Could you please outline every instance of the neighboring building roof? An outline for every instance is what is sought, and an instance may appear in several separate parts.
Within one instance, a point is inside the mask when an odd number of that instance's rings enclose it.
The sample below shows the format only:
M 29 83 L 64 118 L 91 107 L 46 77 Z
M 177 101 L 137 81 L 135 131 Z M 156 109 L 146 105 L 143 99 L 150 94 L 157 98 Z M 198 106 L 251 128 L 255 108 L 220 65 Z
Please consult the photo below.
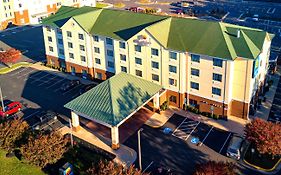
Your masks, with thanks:
M 96 120 L 104 122 L 112 126 L 116 126 L 124 119 L 141 106 L 147 101 L 154 95 L 162 89 L 162 86 L 156 84 L 129 74 L 121 72 L 107 80 L 85 93 L 66 104 L 64 107 L 83 114 Z
M 44 19 L 42 24 L 58 27 L 60 27 L 72 17 L 84 30 L 91 34 L 95 34 L 113 38 L 119 40 L 128 40 L 142 30 L 145 29 L 164 47 L 168 49 L 204 55 L 233 60 L 238 57 L 241 57 L 249 59 L 255 59 L 260 54 L 265 38 L 272 39 L 273 35 L 261 30 L 219 22 L 214 22 L 195 19 L 191 19 L 154 15 L 109 9 L 102 9 L 90 7 L 84 7 L 80 8 L 68 7 L 62 6 L 56 14 Z M 240 32 L 240 38 L 236 37 L 238 29 Z

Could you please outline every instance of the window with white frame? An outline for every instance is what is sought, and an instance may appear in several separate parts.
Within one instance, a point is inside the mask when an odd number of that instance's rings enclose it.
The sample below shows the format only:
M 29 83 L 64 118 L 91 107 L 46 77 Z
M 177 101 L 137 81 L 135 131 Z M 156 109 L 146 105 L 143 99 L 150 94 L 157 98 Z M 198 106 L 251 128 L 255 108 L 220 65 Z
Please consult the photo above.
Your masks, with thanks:
M 159 82 L 159 75 L 153 74 L 152 75 L 152 80 Z
M 85 51 L 85 46 L 83 45 L 79 45 L 81 51 Z
M 213 66 L 220 67 L 224 66 L 223 65 L 223 60 L 217 58 L 213 58 Z
M 175 52 L 170 51 L 169 54 L 169 58 L 176 60 L 177 60 L 177 53 Z
M 194 62 L 200 63 L 200 55 L 191 54 L 191 61 Z
M 86 57 L 81 55 L 80 58 L 82 62 L 86 62 Z
M 177 86 L 177 80 L 172 78 L 169 78 L 169 85 L 176 86 Z
M 55 51 L 53 49 L 53 47 L 49 46 L 49 51 L 51 52 Z
M 106 44 L 109 45 L 113 45 L 113 40 L 110 38 L 106 38 Z
M 100 65 L 101 64 L 101 60 L 99 58 L 95 58 L 95 63 Z
M 137 45 L 135 45 L 135 51 L 137 52 L 141 52 L 141 46 Z
M 119 43 L 119 48 L 125 49 L 126 47 L 126 46 L 125 42 L 121 41 Z
M 127 67 L 123 66 L 121 66 L 121 71 L 127 73 Z
M 126 55 L 122 54 L 120 54 L 120 60 L 125 61 L 126 61 Z
M 212 94 L 216 95 L 221 96 L 221 89 L 220 88 L 212 87 Z
M 142 65 L 142 59 L 137 57 L 135 59 L 135 63 L 139 65 Z
M 176 73 L 177 73 L 177 67 L 175 66 L 169 65 L 169 72 Z
M 191 68 L 191 75 L 195 76 L 199 76 L 200 74 L 200 70 L 199 69 Z
M 69 53 L 69 58 L 74 59 L 74 54 L 73 53 Z
M 200 90 L 199 89 L 199 83 L 193 82 L 191 80 L 190 85 L 192 89 Z
M 48 36 L 48 41 L 51 42 L 52 42 L 52 37 Z
M 151 54 L 155 56 L 158 56 L 159 54 L 159 50 L 154 48 L 151 48 Z
M 151 64 L 152 64 L 152 68 L 157 69 L 159 69 L 159 63 L 155 61 L 152 61 Z
M 84 35 L 79 33 L 78 36 L 78 37 L 80 40 L 84 40 Z
M 96 35 L 94 35 L 93 38 L 95 42 L 99 42 L 99 37 Z
M 69 31 L 67 31 L 67 37 L 71 38 L 72 37 L 72 33 Z
M 73 43 L 69 42 L 68 43 L 68 48 L 73 48 Z
M 142 77 L 142 71 L 138 70 L 136 70 L 136 76 Z
M 213 73 L 213 79 L 214 81 L 218 81 L 221 82 L 222 80 L 222 75 L 221 74 Z
M 100 49 L 98 47 L 94 47 L 94 52 L 96 53 L 100 53 Z

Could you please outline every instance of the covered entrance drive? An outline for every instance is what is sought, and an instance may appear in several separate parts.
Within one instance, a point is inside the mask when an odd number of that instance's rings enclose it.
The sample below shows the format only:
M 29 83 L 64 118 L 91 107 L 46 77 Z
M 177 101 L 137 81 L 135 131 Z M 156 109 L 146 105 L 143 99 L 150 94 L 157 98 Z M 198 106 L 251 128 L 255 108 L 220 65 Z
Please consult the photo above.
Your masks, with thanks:
M 161 86 L 143 79 L 122 72 L 114 76 L 95 87 L 89 91 L 76 98 L 65 105 L 65 107 L 71 110 L 72 124 L 75 130 L 79 130 L 80 124 L 79 117 L 82 117 L 104 126 L 110 129 L 111 137 L 112 148 L 116 149 L 119 148 L 120 139 L 120 135 L 119 128 L 129 119 L 136 113 L 146 104 L 151 101 L 153 105 L 152 107 L 158 109 L 159 107 L 159 101 L 160 97 L 159 93 L 162 88 Z M 129 122 L 133 127 L 134 123 Z

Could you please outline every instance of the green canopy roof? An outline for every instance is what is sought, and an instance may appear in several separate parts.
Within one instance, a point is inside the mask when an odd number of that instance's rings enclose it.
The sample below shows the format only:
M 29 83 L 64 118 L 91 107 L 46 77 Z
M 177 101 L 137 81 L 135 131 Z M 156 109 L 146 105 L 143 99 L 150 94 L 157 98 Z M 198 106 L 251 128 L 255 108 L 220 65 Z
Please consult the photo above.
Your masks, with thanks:
M 210 56 L 232 60 L 238 57 L 242 57 L 248 59 L 256 59 L 262 49 L 265 38 L 272 39 L 273 36 L 262 30 L 229 24 L 221 22 L 214 22 L 195 19 L 191 19 L 163 16 L 145 14 L 126 11 L 88 7 L 75 8 L 62 6 L 56 14 L 44 19 L 43 20 L 43 24 L 55 27 L 60 27 L 71 18 L 72 18 L 86 31 L 91 34 L 95 34 L 126 41 L 144 29 L 148 31 L 162 46 L 168 49 Z M 241 32 L 240 37 L 236 37 L 238 29 Z
M 95 120 L 104 122 L 112 126 L 115 126 L 141 106 L 162 89 L 162 86 L 156 84 L 129 74 L 121 72 L 93 88 L 87 92 L 67 103 L 64 107 L 80 113 L 85 115 Z

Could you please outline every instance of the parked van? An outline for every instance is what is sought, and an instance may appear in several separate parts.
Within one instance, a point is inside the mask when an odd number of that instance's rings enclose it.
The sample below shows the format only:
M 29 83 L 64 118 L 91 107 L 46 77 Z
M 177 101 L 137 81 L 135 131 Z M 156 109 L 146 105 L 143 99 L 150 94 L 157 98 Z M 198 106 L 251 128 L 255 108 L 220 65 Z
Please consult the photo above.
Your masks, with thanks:
M 237 160 L 239 160 L 241 155 L 240 150 L 242 143 L 244 139 L 240 136 L 236 135 L 234 135 L 231 140 L 227 149 L 227 153 L 226 154 L 227 156 L 233 158 Z

